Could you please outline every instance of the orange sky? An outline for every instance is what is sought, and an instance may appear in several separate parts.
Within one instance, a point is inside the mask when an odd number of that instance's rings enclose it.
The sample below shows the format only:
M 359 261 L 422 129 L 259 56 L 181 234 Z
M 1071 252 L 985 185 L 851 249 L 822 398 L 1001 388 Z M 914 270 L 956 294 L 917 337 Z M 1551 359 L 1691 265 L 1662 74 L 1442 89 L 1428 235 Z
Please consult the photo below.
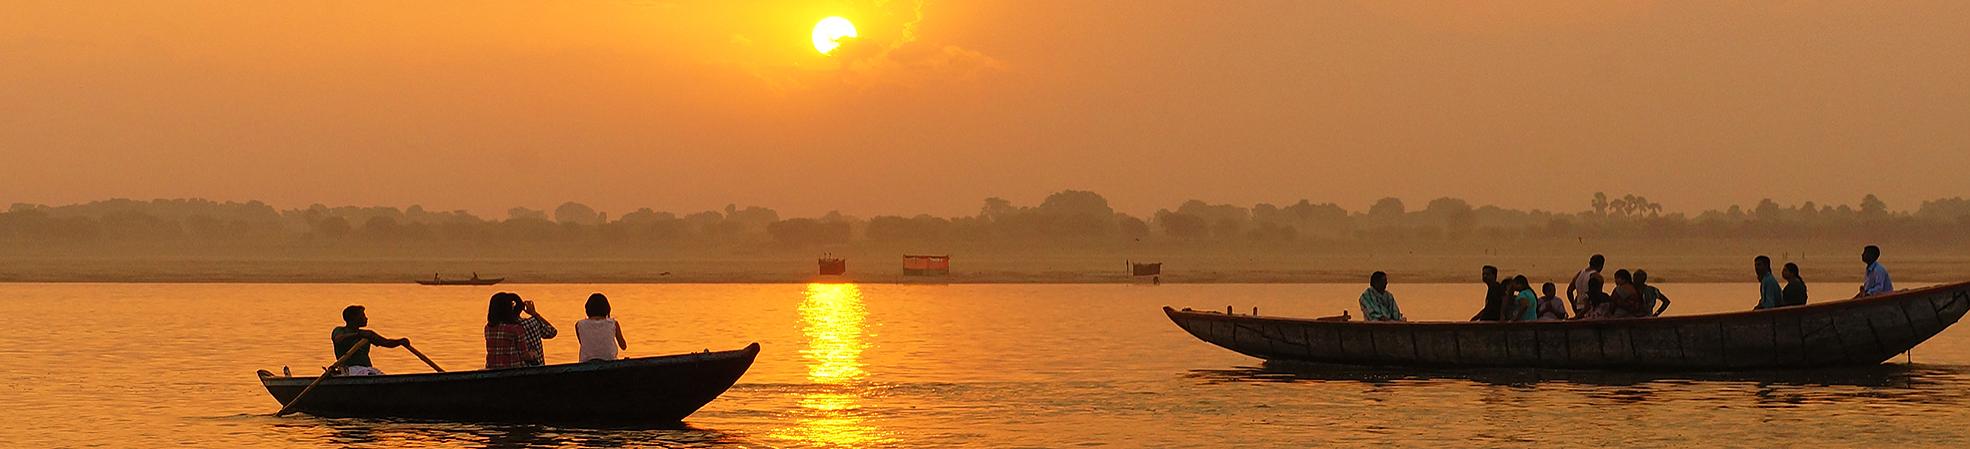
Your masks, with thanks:
M 640 207 L 689 212 L 735 203 L 771 206 L 786 214 L 971 213 L 986 195 L 1028 204 L 1060 188 L 1096 190 L 1137 215 L 1189 199 L 1249 204 L 1310 198 L 1360 209 L 1383 195 L 1421 202 L 1444 195 L 1519 208 L 1585 209 L 1590 192 L 1637 193 L 1683 211 L 1776 199 L 1848 204 L 1873 191 L 1901 210 L 1933 198 L 1970 192 L 1970 2 L 1592 2 L 1270 1 L 1206 2 L 639 1 L 598 2 L 188 1 L 15 1 L 0 22 L 0 202 L 68 203 L 113 197 L 259 199 L 286 208 L 318 203 L 466 208 L 494 217 L 513 205 L 544 208 L 573 199 L 616 213 Z M 808 43 L 809 26 L 829 14 L 853 19 L 863 38 L 824 58 Z

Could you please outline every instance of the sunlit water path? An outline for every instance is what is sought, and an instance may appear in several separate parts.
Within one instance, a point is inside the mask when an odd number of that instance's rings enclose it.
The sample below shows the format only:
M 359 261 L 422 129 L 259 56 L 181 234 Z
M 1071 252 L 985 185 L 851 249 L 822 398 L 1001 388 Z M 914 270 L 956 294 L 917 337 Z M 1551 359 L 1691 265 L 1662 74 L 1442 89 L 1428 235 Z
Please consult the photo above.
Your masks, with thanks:
M 110 284 L 0 284 L 0 327 L 9 330 L 0 347 L 0 404 L 9 422 L 0 428 L 0 447 L 1072 447 L 1280 447 L 1493 446 L 1499 447 L 1710 446 L 1737 447 L 1964 447 L 1970 439 L 1970 331 L 1953 328 L 1913 351 L 1914 364 L 1804 373 L 1654 375 L 1526 370 L 1432 371 L 1373 369 L 1283 369 L 1198 342 L 1168 323 L 1158 306 L 1259 308 L 1266 315 L 1324 315 L 1355 307 L 1356 285 L 572 285 L 501 285 L 493 288 L 393 285 Z M 329 360 L 328 332 L 347 303 L 366 304 L 375 329 L 389 336 L 407 336 L 448 370 L 471 369 L 483 363 L 482 322 L 486 296 L 503 289 L 534 299 L 567 336 L 547 342 L 550 362 L 571 362 L 577 349 L 571 330 L 588 292 L 608 292 L 635 356 L 740 347 L 757 340 L 765 350 L 738 386 L 675 429 L 618 429 L 270 416 L 277 406 L 254 380 L 255 369 L 314 372 Z M 1482 289 L 1469 285 L 1394 285 L 1405 312 L 1418 319 L 1460 319 L 1473 313 Z M 1734 310 L 1756 303 L 1752 285 L 1663 285 L 1676 302 L 1671 314 Z M 377 349 L 375 363 L 388 372 L 422 372 L 422 363 L 402 351 Z M 1853 286 L 1825 284 L 1814 292 L 1845 292 Z

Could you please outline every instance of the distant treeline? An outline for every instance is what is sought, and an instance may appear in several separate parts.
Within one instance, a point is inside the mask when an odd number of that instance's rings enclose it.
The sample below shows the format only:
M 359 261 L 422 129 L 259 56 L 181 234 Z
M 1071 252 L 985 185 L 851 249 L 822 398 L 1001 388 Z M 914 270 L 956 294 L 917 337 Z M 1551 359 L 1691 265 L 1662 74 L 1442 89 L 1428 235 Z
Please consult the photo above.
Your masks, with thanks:
M 770 208 L 734 206 L 682 215 L 645 208 L 613 217 L 572 201 L 549 211 L 513 207 L 503 219 L 482 218 L 463 211 L 432 211 L 419 207 L 312 207 L 281 210 L 260 202 L 217 202 L 198 199 L 110 200 L 63 206 L 16 204 L 0 215 L 0 241 L 7 247 L 68 247 L 126 243 L 167 242 L 253 246 L 307 245 L 312 246 L 400 245 L 415 242 L 472 244 L 541 243 L 658 246 L 721 246 L 746 245 L 800 248 L 870 242 L 921 243 L 1037 243 L 1096 246 L 1138 242 L 1189 244 L 1275 244 L 1299 241 L 1605 239 L 1721 238 L 1875 238 L 1894 235 L 1954 238 L 1970 231 L 1970 199 L 1950 198 L 1925 201 L 1912 210 L 1894 210 L 1871 194 L 1855 205 L 1781 204 L 1769 199 L 1747 209 L 1736 206 L 1689 215 L 1664 212 L 1662 205 L 1636 195 L 1613 197 L 1597 193 L 1577 212 L 1525 211 L 1472 205 L 1458 198 L 1437 198 L 1414 210 L 1401 199 L 1384 198 L 1365 211 L 1349 211 L 1335 204 L 1302 200 L 1284 206 L 1264 203 L 1247 206 L 1189 201 L 1144 218 L 1116 212 L 1099 193 L 1070 190 L 1052 194 L 1036 206 L 1021 206 L 1000 198 L 987 198 L 975 215 L 946 217 L 928 215 L 856 217 L 833 213 L 811 218 L 785 218 Z

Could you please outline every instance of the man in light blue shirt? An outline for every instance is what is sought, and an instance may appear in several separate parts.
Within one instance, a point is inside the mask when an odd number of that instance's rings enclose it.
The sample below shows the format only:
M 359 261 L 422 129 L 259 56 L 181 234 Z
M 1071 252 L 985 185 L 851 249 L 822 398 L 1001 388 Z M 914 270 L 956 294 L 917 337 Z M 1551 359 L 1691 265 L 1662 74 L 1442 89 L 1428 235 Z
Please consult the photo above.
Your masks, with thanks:
M 1755 309 L 1764 309 L 1778 307 L 1782 303 L 1782 288 L 1772 273 L 1770 258 L 1761 254 L 1754 259 L 1754 269 L 1760 280 L 1760 301 Z
M 1867 266 L 1863 284 L 1857 298 L 1889 293 L 1894 291 L 1890 276 L 1883 266 L 1878 261 L 1880 254 L 1880 249 L 1874 245 L 1869 245 L 1864 248 L 1862 260 Z

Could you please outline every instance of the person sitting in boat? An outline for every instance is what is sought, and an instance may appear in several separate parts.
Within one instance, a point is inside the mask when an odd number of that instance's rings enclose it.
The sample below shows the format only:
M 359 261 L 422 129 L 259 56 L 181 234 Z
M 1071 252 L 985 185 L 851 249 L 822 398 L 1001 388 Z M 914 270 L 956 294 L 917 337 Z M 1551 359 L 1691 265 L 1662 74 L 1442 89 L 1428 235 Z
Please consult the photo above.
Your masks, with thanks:
M 1856 298 L 1889 293 L 1894 291 L 1891 279 L 1885 268 L 1878 262 L 1881 255 L 1880 247 L 1873 245 L 1868 245 L 1863 249 L 1862 260 L 1866 265 L 1866 272 L 1864 276 L 1864 281 Z
M 520 296 L 507 292 L 493 294 L 489 302 L 484 336 L 487 350 L 486 361 L 486 369 L 497 369 L 527 366 L 528 355 L 522 338 L 526 332 L 525 328 L 519 324 L 519 315 L 522 308 Z
M 1564 300 L 1557 296 L 1556 284 L 1547 281 L 1542 287 L 1544 295 L 1539 300 L 1537 320 L 1543 321 L 1550 320 L 1564 320 L 1568 318 L 1568 307 Z
M 1648 283 L 1648 273 L 1644 270 L 1637 270 L 1633 275 L 1635 287 L 1642 299 L 1642 310 L 1647 313 L 1641 317 L 1652 317 L 1659 316 L 1666 311 L 1670 304 L 1670 299 L 1657 288 Z
M 1647 317 L 1649 311 L 1639 290 L 1635 285 L 1632 273 L 1625 269 L 1615 271 L 1615 286 L 1610 295 L 1615 307 L 1613 317 Z
M 1501 321 L 1504 314 L 1505 304 L 1512 295 L 1509 286 L 1497 280 L 1497 267 L 1487 265 L 1482 267 L 1481 278 L 1487 288 L 1482 309 L 1469 320 L 1474 321 Z
M 1584 314 L 1590 309 L 1589 305 L 1581 295 L 1584 291 L 1590 278 L 1599 275 L 1605 264 L 1605 257 L 1600 254 L 1595 254 L 1590 259 L 1588 266 L 1582 270 L 1574 277 L 1567 290 L 1567 299 L 1571 304 L 1575 317 Z
M 1511 311 L 1507 314 L 1510 321 L 1538 321 L 1538 310 L 1540 306 L 1540 300 L 1529 285 L 1529 281 L 1524 275 L 1517 275 L 1512 280 L 1513 288 L 1516 293 L 1512 303 Z
M 331 338 L 335 357 L 340 358 L 348 356 L 342 365 L 344 374 L 349 375 L 383 375 L 381 371 L 374 368 L 369 357 L 369 346 L 378 346 L 393 348 L 410 344 L 408 338 L 392 339 L 386 338 L 371 330 L 363 328 L 368 324 L 364 305 L 349 305 L 341 312 L 346 325 L 332 329 Z M 370 345 L 357 349 L 357 344 L 366 340 Z
M 1782 276 L 1785 282 L 1782 292 L 1781 306 L 1797 306 L 1806 305 L 1808 298 L 1807 286 L 1799 272 L 1799 267 L 1794 263 L 1786 263 L 1782 271 Z
M 1387 290 L 1388 278 L 1386 273 L 1378 271 L 1371 274 L 1370 287 L 1362 293 L 1359 299 L 1365 321 L 1407 321 L 1400 311 L 1396 301 L 1392 294 Z
M 577 336 L 580 346 L 578 357 L 580 361 L 613 360 L 619 358 L 617 349 L 626 350 L 627 345 L 617 321 L 611 317 L 611 306 L 606 296 L 600 293 L 590 294 L 584 309 L 588 317 L 576 323 Z
M 1759 255 L 1754 260 L 1754 270 L 1759 279 L 1760 287 L 1760 300 L 1755 310 L 1778 307 L 1782 301 L 1782 288 L 1774 276 L 1771 267 L 1771 262 L 1769 256 Z
M 1596 274 L 1588 278 L 1586 289 L 1578 294 L 1580 301 L 1576 305 L 1584 305 L 1587 310 L 1583 313 L 1575 316 L 1574 319 L 1600 319 L 1614 317 L 1615 306 L 1609 294 L 1604 291 L 1605 281 L 1600 275 Z
M 544 365 L 544 351 L 542 340 L 555 338 L 558 334 L 558 330 L 541 315 L 537 313 L 534 301 L 520 299 L 516 293 L 514 297 L 520 311 L 525 313 L 528 317 L 517 320 L 524 330 L 522 340 L 527 357 L 525 361 L 528 366 L 537 366 Z

